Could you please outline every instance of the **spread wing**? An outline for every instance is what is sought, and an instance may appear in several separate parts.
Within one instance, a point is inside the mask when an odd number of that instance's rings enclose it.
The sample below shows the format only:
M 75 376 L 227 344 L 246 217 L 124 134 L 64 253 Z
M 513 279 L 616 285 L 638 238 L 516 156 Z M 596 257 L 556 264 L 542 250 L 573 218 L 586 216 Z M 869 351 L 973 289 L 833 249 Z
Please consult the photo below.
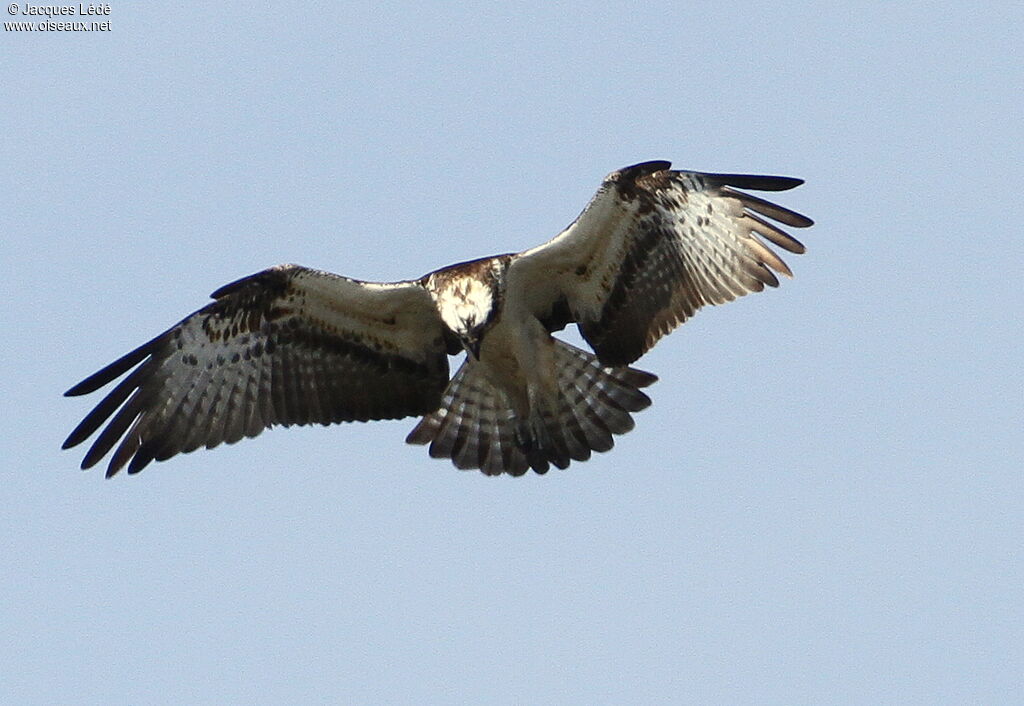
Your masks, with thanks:
M 428 293 L 414 281 L 389 284 L 367 283 L 293 265 L 281 265 L 234 282 L 213 293 L 214 301 L 67 391 L 68 397 L 90 393 L 132 370 L 80 423 L 63 444 L 65 449 L 79 444 L 107 423 L 82 461 L 83 469 L 93 466 L 119 443 L 108 465 L 108 477 L 127 464 L 129 473 L 138 472 L 153 460 L 164 460 L 180 453 L 251 437 L 272 426 L 397 418 L 428 413 L 438 406 L 449 376 L 443 324 Z
M 554 331 L 574 321 L 605 366 L 629 365 L 703 305 L 724 303 L 748 293 L 779 285 L 775 272 L 791 276 L 789 268 L 765 243 L 762 238 L 789 252 L 802 253 L 804 246 L 770 221 L 798 228 L 812 225 L 811 219 L 736 189 L 783 191 L 799 185 L 802 180 L 787 177 L 711 174 L 670 170 L 670 162 L 657 161 L 635 165 L 610 174 L 577 220 L 548 243 L 517 255 L 508 269 L 508 297 L 522 297 L 534 315 Z

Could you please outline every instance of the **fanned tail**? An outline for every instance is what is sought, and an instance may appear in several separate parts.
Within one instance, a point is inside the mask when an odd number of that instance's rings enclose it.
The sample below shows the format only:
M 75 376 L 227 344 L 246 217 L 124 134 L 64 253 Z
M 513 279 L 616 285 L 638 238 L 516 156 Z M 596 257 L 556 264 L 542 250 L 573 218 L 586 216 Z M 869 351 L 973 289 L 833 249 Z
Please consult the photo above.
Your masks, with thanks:
M 629 432 L 635 424 L 630 413 L 642 410 L 651 404 L 650 398 L 640 390 L 656 381 L 655 375 L 629 367 L 603 367 L 593 354 L 556 340 L 554 354 L 559 392 L 557 409 L 545 414 L 537 412 L 529 420 L 517 417 L 505 393 L 490 383 L 480 367 L 467 360 L 452 379 L 437 410 L 425 416 L 409 434 L 406 441 L 413 444 L 430 444 L 430 456 L 437 458 L 450 458 L 459 469 L 479 469 L 490 476 L 506 473 L 517 476 L 532 468 L 539 473 L 545 473 L 551 465 L 566 469 L 572 460 L 586 461 L 593 451 L 603 452 L 613 448 L 614 436 Z

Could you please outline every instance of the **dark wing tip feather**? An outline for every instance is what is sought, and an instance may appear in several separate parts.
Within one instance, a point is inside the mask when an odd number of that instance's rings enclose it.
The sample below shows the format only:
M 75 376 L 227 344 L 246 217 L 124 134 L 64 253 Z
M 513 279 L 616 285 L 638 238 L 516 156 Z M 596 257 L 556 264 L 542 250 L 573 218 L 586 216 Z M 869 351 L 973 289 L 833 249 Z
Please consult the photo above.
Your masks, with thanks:
M 653 384 L 659 380 L 658 376 L 652 373 L 639 369 L 626 367 L 616 371 L 619 378 L 627 384 L 639 388 L 647 387 Z
M 152 352 L 168 332 L 165 332 L 120 358 L 66 391 L 63 396 L 78 396 L 91 393 L 122 375 L 140 362 Z M 296 269 L 302 269 L 297 265 L 286 264 L 273 267 L 237 280 L 221 287 L 211 294 L 212 298 L 219 299 L 225 296 L 251 287 L 255 284 L 261 292 L 279 293 L 285 289 L 290 278 Z
M 140 472 L 154 460 L 154 455 L 151 449 L 147 448 L 145 444 L 141 446 L 132 457 L 127 469 L 128 475 L 134 475 Z M 106 475 L 108 478 L 118 472 L 123 465 L 124 461 L 115 466 L 115 459 L 112 459 Z
M 80 396 L 93 392 L 116 379 L 139 363 L 152 353 L 162 341 L 165 334 L 161 334 L 148 342 L 123 356 L 75 385 L 63 394 L 67 397 Z
M 102 399 L 76 427 L 69 435 L 62 445 L 62 449 L 68 449 L 81 443 L 88 438 L 116 412 L 144 381 L 144 377 L 148 374 L 144 366 L 137 369 L 122 381 Z
M 806 216 L 753 195 L 724 186 L 720 188 L 720 193 L 738 200 L 748 209 L 784 224 L 793 227 L 803 228 L 813 225 L 813 221 Z
M 804 180 L 800 178 L 781 176 L 738 174 L 716 173 L 703 173 L 703 178 L 710 184 L 714 186 L 732 186 L 738 188 L 765 191 L 783 191 L 792 189 L 803 184 Z
M 605 178 L 608 181 L 630 182 L 640 177 L 658 172 L 667 170 L 671 168 L 671 162 L 662 160 L 653 160 L 628 166 L 611 173 Z
M 256 286 L 261 292 L 269 291 L 275 293 L 280 293 L 286 288 L 289 280 L 296 270 L 305 269 L 298 265 L 290 264 L 283 264 L 268 268 L 260 272 L 240 278 L 217 289 L 210 296 L 214 299 L 220 299 L 228 295 Z

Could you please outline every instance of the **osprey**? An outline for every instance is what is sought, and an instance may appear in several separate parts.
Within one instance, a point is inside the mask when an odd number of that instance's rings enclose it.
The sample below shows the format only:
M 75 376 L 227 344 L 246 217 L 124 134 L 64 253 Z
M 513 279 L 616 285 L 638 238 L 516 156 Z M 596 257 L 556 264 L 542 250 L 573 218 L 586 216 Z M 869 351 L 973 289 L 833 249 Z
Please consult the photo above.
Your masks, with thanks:
M 791 253 L 803 253 L 803 245 L 766 219 L 797 228 L 811 226 L 811 219 L 736 189 L 783 191 L 803 183 L 788 177 L 704 173 L 671 170 L 669 161 L 650 161 L 612 172 L 577 219 L 548 243 L 520 253 L 488 257 L 445 267 L 416 280 L 382 283 L 361 281 L 295 265 L 279 265 L 219 288 L 208 305 L 68 390 L 68 397 L 90 393 L 128 373 L 70 434 L 62 448 L 77 446 L 106 424 L 84 458 L 81 468 L 88 469 L 113 450 L 106 476 L 124 468 L 135 474 L 154 460 L 255 436 L 268 427 L 423 416 L 406 441 L 428 445 L 431 457 L 450 458 L 457 468 L 520 475 L 530 468 L 540 473 L 612 448 L 614 438 L 635 426 L 631 414 L 651 404 L 643 389 L 657 377 L 628 366 L 705 304 L 719 304 L 778 283 L 775 273 L 793 275 L 762 238 Z M 583 351 L 551 336 L 573 322 L 594 352 Z M 448 355 L 468 353 L 454 377 L 449 379 Z

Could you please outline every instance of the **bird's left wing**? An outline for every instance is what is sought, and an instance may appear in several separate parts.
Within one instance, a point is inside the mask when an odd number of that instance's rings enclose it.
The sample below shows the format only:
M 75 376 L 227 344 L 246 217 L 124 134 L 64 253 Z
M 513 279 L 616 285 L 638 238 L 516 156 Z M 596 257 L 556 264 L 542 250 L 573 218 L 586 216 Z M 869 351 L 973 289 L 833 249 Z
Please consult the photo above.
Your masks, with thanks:
M 803 253 L 803 246 L 769 220 L 798 228 L 813 224 L 809 218 L 736 189 L 779 191 L 797 187 L 803 181 L 787 177 L 714 174 L 671 170 L 667 161 L 637 164 L 610 174 L 578 219 L 550 242 L 514 256 L 507 273 L 507 297 L 519 300 L 553 331 L 573 321 L 605 366 L 629 365 L 704 304 L 719 304 L 779 283 L 773 271 L 790 276 L 790 269 L 760 238 L 793 253 Z
M 445 330 L 430 296 L 417 282 L 379 283 L 362 282 L 294 265 L 281 265 L 242 279 L 213 292 L 214 301 L 155 338 L 69 389 L 66 395 L 75 396 L 92 392 L 132 370 L 68 436 L 63 448 L 75 447 L 107 423 L 83 460 L 82 468 L 90 468 L 117 445 L 106 472 L 109 477 L 127 464 L 129 473 L 138 472 L 153 460 L 163 460 L 179 453 L 253 437 L 270 426 L 400 418 L 434 411 L 449 380 Z

